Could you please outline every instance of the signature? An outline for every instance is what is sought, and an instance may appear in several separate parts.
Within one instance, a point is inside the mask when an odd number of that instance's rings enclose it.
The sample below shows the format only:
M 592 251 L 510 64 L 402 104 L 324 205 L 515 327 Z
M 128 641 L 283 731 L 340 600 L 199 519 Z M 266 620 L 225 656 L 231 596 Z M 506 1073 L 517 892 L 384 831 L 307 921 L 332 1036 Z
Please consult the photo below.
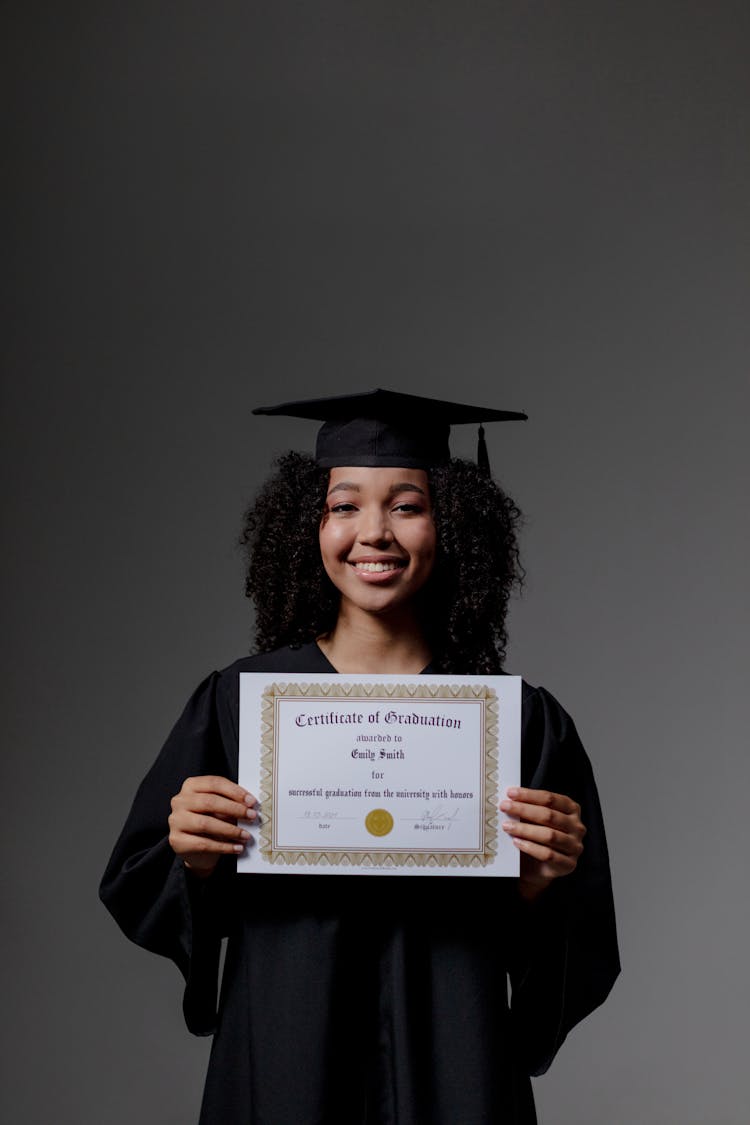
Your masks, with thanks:
M 334 811 L 305 810 L 302 817 L 304 819 L 314 819 L 316 820 L 323 819 L 327 820 L 339 818 L 339 813 Z
M 459 815 L 459 808 L 457 807 L 451 812 L 447 806 L 439 805 L 431 809 L 425 809 L 421 816 L 417 819 L 422 823 L 452 822 L 458 819 Z

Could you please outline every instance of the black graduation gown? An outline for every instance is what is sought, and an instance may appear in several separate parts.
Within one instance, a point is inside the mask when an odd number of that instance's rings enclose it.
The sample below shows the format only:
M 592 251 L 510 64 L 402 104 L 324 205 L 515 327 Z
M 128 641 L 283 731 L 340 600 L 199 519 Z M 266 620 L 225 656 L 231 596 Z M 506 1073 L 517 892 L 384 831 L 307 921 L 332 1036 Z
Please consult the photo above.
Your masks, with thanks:
M 556 881 L 532 906 L 521 902 L 513 879 L 366 876 L 237 875 L 234 860 L 224 858 L 208 881 L 195 880 L 171 851 L 166 834 L 171 799 L 187 776 L 209 774 L 237 777 L 239 672 L 248 671 L 331 673 L 335 671 L 315 644 L 243 659 L 206 679 L 196 690 L 139 790 L 105 874 L 99 893 L 126 934 L 138 944 L 174 960 L 185 976 L 184 1014 L 190 1031 L 214 1036 L 199 1125 L 532 1125 L 536 1121 L 529 1076 L 544 1073 L 570 1028 L 605 999 L 619 970 L 607 852 L 599 804 L 591 769 L 571 719 L 546 691 L 523 684 L 522 779 L 525 785 L 566 793 L 579 802 L 588 832 L 576 873 Z M 216 997 L 220 943 L 229 935 L 217 1015 Z

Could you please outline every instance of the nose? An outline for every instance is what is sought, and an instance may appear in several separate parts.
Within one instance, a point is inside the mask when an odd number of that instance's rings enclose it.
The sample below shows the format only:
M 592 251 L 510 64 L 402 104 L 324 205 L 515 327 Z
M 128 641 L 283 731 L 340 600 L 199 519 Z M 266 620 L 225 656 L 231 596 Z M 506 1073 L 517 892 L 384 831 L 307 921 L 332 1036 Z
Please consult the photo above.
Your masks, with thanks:
M 362 510 L 358 532 L 358 538 L 360 543 L 381 548 L 390 545 L 395 538 L 387 515 L 380 506 L 372 506 Z

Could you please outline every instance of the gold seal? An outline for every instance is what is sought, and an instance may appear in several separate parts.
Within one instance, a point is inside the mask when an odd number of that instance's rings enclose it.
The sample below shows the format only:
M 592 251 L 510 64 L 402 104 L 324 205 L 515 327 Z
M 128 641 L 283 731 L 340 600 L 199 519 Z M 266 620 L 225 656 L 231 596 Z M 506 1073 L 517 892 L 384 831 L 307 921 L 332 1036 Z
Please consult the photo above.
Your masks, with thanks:
M 387 810 L 381 809 L 374 809 L 368 813 L 365 819 L 365 826 L 368 832 L 374 836 L 381 837 L 385 836 L 390 833 L 394 825 L 394 821 L 393 817 Z

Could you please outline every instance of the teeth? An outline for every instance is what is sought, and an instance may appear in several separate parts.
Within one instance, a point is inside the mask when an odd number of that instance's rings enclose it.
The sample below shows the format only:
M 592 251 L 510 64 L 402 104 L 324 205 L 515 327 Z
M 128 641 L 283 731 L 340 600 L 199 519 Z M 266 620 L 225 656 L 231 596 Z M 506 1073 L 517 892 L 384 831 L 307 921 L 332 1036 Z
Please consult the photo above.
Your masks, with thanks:
M 354 565 L 357 569 L 372 573 L 379 573 L 387 571 L 392 571 L 398 569 L 398 564 L 391 562 L 358 562 Z

